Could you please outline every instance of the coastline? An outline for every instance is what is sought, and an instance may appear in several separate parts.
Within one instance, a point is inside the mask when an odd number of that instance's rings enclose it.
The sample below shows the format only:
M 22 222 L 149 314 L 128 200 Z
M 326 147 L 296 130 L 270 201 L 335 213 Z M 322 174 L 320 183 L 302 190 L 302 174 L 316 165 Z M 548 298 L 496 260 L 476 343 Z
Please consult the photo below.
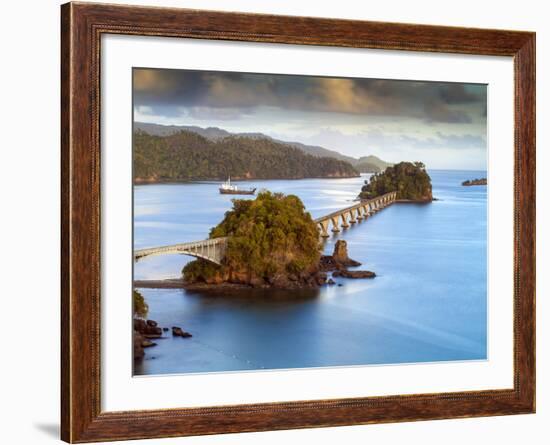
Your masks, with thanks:
M 228 178 L 196 178 L 194 179 L 174 179 L 166 180 L 152 179 L 154 180 L 141 179 L 133 180 L 133 185 L 146 185 L 169 184 L 182 184 L 205 183 L 217 183 L 225 181 Z M 252 182 L 257 181 L 292 181 L 314 179 L 342 179 L 357 178 L 368 173 L 358 174 L 359 175 L 325 176 L 282 178 L 258 178 L 232 177 L 232 181 Z
M 164 289 L 175 289 L 198 290 L 210 290 L 223 288 L 226 289 L 245 289 L 252 288 L 252 286 L 242 284 L 230 283 L 211 284 L 201 283 L 191 284 L 185 283 L 183 279 L 175 278 L 170 279 L 150 280 L 134 280 L 133 284 L 135 288 Z

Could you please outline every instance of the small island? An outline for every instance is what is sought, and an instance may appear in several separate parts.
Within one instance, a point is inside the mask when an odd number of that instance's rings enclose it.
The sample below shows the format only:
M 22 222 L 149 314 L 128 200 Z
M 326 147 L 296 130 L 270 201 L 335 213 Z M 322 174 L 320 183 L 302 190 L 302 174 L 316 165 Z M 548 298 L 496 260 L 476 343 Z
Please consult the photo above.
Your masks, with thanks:
M 189 263 L 182 270 L 183 279 L 182 283 L 185 288 L 201 288 L 225 285 L 291 289 L 317 287 L 327 284 L 327 271 L 338 271 L 342 277 L 359 278 L 371 278 L 375 276 L 373 272 L 363 271 L 363 275 L 347 271 L 347 266 L 356 266 L 360 264 L 348 258 L 345 241 L 341 240 L 336 244 L 334 256 L 321 256 L 318 229 L 299 197 L 262 191 L 255 200 L 233 200 L 233 209 L 227 212 L 223 221 L 210 231 L 210 238 L 228 237 L 227 246 L 222 264 L 218 265 L 200 258 Z
M 467 180 L 462 182 L 462 186 L 472 186 L 483 185 L 487 185 L 487 178 L 475 178 L 477 179 Z
M 374 174 L 370 179 L 366 181 L 359 195 L 359 199 L 372 199 L 390 192 L 397 192 L 397 201 L 406 202 L 430 202 L 434 200 L 432 193 L 432 188 L 431 179 L 426 170 L 425 165 L 421 162 L 401 162 L 392 166 L 388 167 L 381 173 Z

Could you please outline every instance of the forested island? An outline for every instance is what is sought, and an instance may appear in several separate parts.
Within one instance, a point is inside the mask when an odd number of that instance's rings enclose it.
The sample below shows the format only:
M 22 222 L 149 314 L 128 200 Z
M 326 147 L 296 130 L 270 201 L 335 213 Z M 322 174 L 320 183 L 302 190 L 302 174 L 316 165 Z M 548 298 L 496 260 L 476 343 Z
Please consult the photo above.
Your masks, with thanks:
M 397 191 L 397 200 L 420 202 L 429 202 L 433 200 L 431 179 L 427 172 L 424 164 L 420 162 L 402 162 L 386 168 L 384 172 L 375 174 L 370 179 L 366 181 L 359 195 L 359 199 L 371 199 L 385 194 L 391 192 Z
M 318 230 L 315 223 L 301 201 L 297 196 L 265 191 L 259 194 L 255 200 L 233 200 L 233 209 L 225 213 L 223 221 L 210 231 L 210 238 L 228 237 L 228 242 L 223 261 L 221 266 L 202 259 L 197 259 L 187 264 L 182 270 L 183 284 L 188 288 L 222 285 L 226 284 L 290 289 L 297 288 L 318 287 L 325 284 L 335 284 L 332 280 L 327 281 L 327 272 L 336 271 L 333 275 L 354 278 L 373 278 L 375 273 L 367 271 L 347 271 L 347 266 L 357 266 L 361 264 L 348 258 L 345 241 L 339 239 L 333 256 L 321 256 Z
M 264 191 L 253 200 L 233 200 L 233 208 L 225 214 L 224 219 L 210 231 L 210 238 L 229 237 L 224 260 L 221 266 L 199 259 L 190 262 L 182 270 L 184 282 L 188 285 L 197 283 L 214 284 L 226 283 L 286 288 L 314 286 L 324 283 L 326 276 L 319 275 L 319 235 L 315 224 L 299 198 L 293 195 L 286 195 Z
M 475 178 L 477 179 L 467 180 L 463 182 L 462 181 L 462 186 L 468 186 L 483 185 L 487 185 L 487 178 Z
M 163 136 L 151 135 L 139 129 L 134 133 L 134 183 L 174 182 L 196 180 L 223 180 L 230 176 L 234 179 L 287 179 L 356 177 L 360 173 L 348 162 L 328 157 L 319 157 L 307 154 L 295 147 L 267 138 L 254 138 L 238 136 L 230 136 L 213 140 L 191 131 L 181 131 Z

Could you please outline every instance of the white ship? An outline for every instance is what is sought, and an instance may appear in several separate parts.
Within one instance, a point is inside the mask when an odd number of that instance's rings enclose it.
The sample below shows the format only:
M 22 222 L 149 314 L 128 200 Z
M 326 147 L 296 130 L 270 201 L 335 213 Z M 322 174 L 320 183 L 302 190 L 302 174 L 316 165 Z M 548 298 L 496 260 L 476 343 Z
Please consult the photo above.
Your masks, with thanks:
M 222 194 L 235 194 L 252 195 L 256 192 L 256 188 L 243 189 L 239 189 L 236 185 L 232 185 L 231 182 L 230 175 L 228 179 L 225 183 L 220 184 L 219 191 Z

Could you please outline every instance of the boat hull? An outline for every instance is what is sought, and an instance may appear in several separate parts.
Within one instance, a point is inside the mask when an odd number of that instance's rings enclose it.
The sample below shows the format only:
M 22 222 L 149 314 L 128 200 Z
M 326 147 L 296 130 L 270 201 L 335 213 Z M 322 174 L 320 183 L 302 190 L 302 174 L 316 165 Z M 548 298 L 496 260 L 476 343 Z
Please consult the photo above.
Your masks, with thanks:
M 240 195 L 254 195 L 256 190 L 257 189 L 247 190 L 228 190 L 220 188 L 219 190 L 220 194 Z

